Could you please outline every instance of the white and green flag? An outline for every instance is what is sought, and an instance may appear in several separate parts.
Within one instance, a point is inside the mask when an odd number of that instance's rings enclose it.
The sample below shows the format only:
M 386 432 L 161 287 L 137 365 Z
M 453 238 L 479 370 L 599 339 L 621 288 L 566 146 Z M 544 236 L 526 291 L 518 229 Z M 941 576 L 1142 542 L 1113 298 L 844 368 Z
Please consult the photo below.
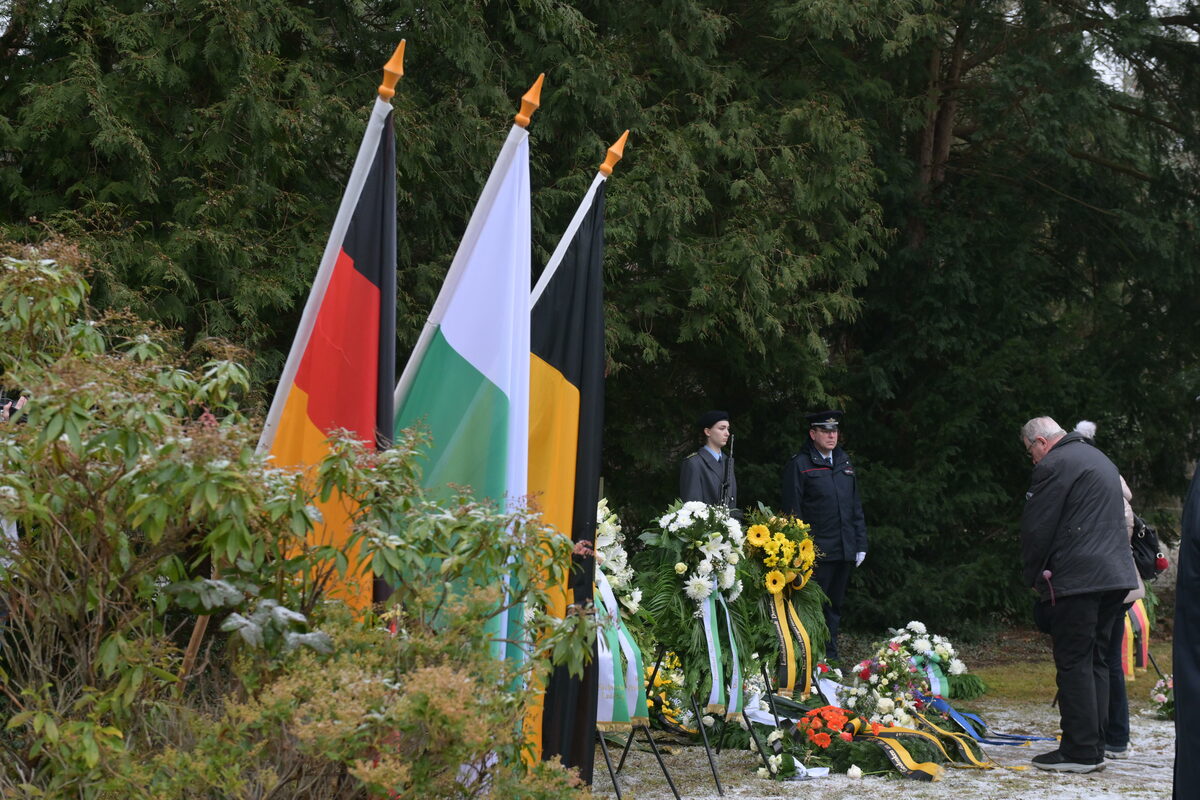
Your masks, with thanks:
M 431 313 L 396 387 L 395 398 L 395 432 L 416 425 L 423 426 L 433 439 L 422 461 L 423 485 L 436 496 L 450 494 L 450 484 L 470 487 L 476 499 L 492 499 L 499 507 L 510 508 L 523 502 L 526 495 L 530 342 L 531 235 L 528 131 L 514 124 L 490 174 Z M 495 633 L 499 639 L 508 631 L 507 620 L 497 618 Z

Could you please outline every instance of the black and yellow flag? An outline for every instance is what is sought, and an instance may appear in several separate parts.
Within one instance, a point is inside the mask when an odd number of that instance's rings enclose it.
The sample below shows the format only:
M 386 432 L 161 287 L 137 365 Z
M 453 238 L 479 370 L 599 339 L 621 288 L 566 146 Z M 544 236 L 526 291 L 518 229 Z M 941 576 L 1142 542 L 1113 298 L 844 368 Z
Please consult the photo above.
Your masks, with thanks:
M 531 317 L 530 430 L 528 491 L 533 502 L 540 508 L 544 521 L 576 542 L 594 541 L 600 476 L 604 395 L 603 253 L 605 192 L 608 167 L 597 175 L 533 292 Z M 576 767 L 584 781 L 590 783 L 592 777 L 597 694 L 597 671 L 594 657 L 581 679 L 571 678 L 565 668 L 558 668 L 550 678 L 540 715 L 535 708 L 529 720 L 528 739 L 546 760 L 558 755 L 566 766 Z M 595 559 L 578 555 L 567 586 L 553 588 L 551 613 L 563 617 L 569 604 L 591 601 Z

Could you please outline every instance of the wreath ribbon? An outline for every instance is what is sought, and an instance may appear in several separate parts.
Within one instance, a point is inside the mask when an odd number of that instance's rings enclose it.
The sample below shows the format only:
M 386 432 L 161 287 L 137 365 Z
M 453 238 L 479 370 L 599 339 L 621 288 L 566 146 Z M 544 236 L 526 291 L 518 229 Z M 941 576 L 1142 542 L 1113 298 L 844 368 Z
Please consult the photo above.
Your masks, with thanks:
M 770 595 L 769 614 L 774 627 L 778 644 L 779 659 L 775 670 L 779 695 L 790 698 L 794 695 L 797 681 L 801 681 L 800 694 L 803 699 L 811 694 L 812 654 L 809 636 L 789 598 L 785 600 L 782 592 Z
M 705 709 L 708 713 L 726 714 L 731 717 L 739 716 L 743 706 L 743 692 L 739 653 L 727 604 L 714 576 L 711 585 L 711 591 L 701 604 L 701 620 L 704 632 L 709 664 L 710 688 Z M 724 681 L 724 661 L 727 648 L 732 664 L 732 676 L 728 687 Z M 725 637 L 721 636 L 721 618 L 725 621 Z
M 603 636 L 597 637 L 599 679 L 598 683 L 597 726 L 600 730 L 626 730 L 632 725 L 647 724 L 649 716 L 643 674 L 643 661 L 640 649 L 620 615 L 619 605 L 607 579 L 601 570 L 595 572 L 596 602 L 606 619 Z

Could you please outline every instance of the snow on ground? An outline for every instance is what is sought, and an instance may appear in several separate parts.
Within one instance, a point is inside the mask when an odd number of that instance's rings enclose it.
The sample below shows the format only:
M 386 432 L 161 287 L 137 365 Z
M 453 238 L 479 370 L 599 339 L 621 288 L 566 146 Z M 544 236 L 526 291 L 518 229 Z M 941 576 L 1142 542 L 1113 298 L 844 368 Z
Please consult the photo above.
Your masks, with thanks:
M 756 777 L 757 757 L 746 751 L 723 751 L 716 759 L 726 798 L 820 798 L 824 800 L 848 800 L 901 798 L 918 800 L 1027 800 L 1049 796 L 1056 800 L 1161 800 L 1171 797 L 1174 732 L 1174 723 L 1158 719 L 1135 709 L 1131 718 L 1131 753 L 1128 759 L 1107 761 L 1105 770 L 1085 776 L 1043 772 L 1028 765 L 1032 756 L 1053 748 L 1044 742 L 1027 747 L 985 746 L 986 754 L 1001 767 L 993 770 L 946 769 L 940 782 L 926 783 L 900 778 L 896 773 L 853 780 L 842 775 L 803 781 L 777 783 Z M 1057 733 L 1058 710 L 1044 704 L 1021 704 L 992 700 L 985 696 L 971 703 L 995 732 L 1046 735 Z M 665 760 L 683 800 L 719 800 L 702 748 L 672 746 Z M 673 796 L 650 751 L 633 750 L 619 777 L 623 800 L 673 800 Z M 597 749 L 593 792 L 598 797 L 615 798 L 601 752 Z

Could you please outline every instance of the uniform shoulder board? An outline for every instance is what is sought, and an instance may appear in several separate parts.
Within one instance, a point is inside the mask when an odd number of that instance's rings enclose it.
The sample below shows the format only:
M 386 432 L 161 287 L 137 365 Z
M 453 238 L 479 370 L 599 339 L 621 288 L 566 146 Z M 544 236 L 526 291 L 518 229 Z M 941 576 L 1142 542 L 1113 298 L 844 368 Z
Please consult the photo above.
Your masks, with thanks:
M 699 455 L 699 450 L 688 455 L 685 459 L 685 460 L 693 458 Z

